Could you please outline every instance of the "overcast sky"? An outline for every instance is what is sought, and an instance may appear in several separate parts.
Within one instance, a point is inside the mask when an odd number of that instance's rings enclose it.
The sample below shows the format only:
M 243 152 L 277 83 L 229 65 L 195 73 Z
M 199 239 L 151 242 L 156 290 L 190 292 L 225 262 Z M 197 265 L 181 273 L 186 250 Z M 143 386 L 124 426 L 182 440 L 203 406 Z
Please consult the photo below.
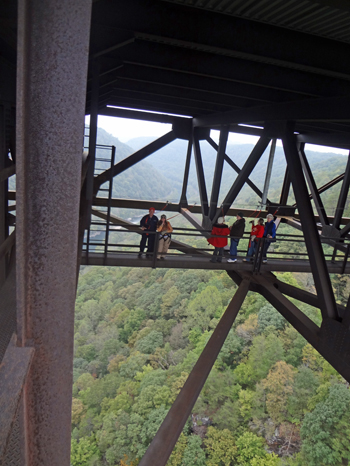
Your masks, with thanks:
M 98 127 L 102 128 L 109 133 L 118 138 L 121 142 L 125 143 L 134 138 L 147 136 L 152 137 L 159 137 L 171 130 L 171 125 L 167 124 L 120 118 L 103 116 L 98 116 Z M 253 136 L 249 136 L 235 133 L 230 133 L 229 138 L 229 143 L 237 143 L 239 144 L 250 143 L 254 144 L 258 138 Z M 321 152 L 334 152 L 347 155 L 349 151 L 327 147 L 307 144 L 306 149 Z M 214 140 L 218 141 L 219 131 L 212 131 L 211 136 Z M 86 118 L 86 123 L 89 124 L 89 117 Z

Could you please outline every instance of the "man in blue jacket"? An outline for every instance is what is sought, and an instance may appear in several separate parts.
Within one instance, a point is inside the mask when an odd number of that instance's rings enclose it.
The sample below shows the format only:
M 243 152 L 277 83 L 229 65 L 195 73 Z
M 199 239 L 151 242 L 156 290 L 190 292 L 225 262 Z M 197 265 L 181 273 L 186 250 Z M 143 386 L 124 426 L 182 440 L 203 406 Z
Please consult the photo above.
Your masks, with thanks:
M 275 241 L 276 237 L 276 226 L 273 220 L 274 218 L 273 214 L 268 214 L 267 217 L 267 222 L 266 222 L 264 231 L 263 238 L 267 238 L 266 239 L 264 243 L 263 256 L 263 263 L 267 263 L 267 251 L 271 243 L 271 242 Z
M 142 230 L 145 231 L 142 235 L 140 246 L 140 251 L 137 257 L 141 257 L 144 251 L 146 243 L 148 239 L 148 247 L 146 257 L 149 257 L 154 250 L 155 234 L 151 234 L 145 232 L 157 232 L 156 231 L 158 219 L 154 214 L 155 210 L 154 206 L 149 209 L 149 214 L 146 215 L 141 219 L 140 224 Z

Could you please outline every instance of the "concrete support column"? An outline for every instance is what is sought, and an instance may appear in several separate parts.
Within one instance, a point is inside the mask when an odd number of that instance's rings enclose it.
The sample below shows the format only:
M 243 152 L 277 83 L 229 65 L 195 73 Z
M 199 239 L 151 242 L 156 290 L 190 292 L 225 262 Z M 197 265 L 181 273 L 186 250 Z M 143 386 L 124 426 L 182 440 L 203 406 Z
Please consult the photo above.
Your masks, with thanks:
M 22 346 L 31 345 L 36 349 L 24 393 L 24 423 L 26 439 L 26 466 L 70 466 L 70 436 L 73 342 L 74 306 L 76 289 L 77 245 L 86 87 L 91 11 L 92 0 L 19 0 L 18 40 L 17 107 L 17 288 L 18 344 Z

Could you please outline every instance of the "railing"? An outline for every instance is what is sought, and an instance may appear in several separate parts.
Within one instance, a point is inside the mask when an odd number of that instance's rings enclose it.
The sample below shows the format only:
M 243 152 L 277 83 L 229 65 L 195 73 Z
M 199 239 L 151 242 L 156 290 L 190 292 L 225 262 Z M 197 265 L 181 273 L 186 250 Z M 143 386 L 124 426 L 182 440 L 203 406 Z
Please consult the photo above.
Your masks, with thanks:
M 131 254 L 135 256 L 139 253 L 139 242 L 136 237 L 146 233 L 138 225 L 121 223 L 115 223 L 109 226 L 107 239 L 105 232 L 105 222 L 93 221 L 90 227 L 90 240 L 83 243 L 83 249 L 88 259 L 90 253 L 103 253 L 105 265 L 109 254 Z M 263 250 L 265 242 L 269 241 L 272 245 L 268 251 L 268 259 L 279 260 L 299 260 L 308 259 L 308 254 L 303 235 L 285 234 L 277 234 L 277 239 L 273 240 L 265 238 L 260 238 L 256 247 L 256 251 L 251 263 L 254 272 L 259 272 L 263 259 Z M 166 257 L 179 257 L 185 255 L 192 256 L 205 255 L 209 260 L 214 247 L 201 245 L 207 240 L 205 235 L 211 234 L 210 230 L 199 230 L 192 228 L 175 228 L 172 233 L 172 242 Z M 324 246 L 324 257 L 334 263 L 342 262 L 341 273 L 345 272 L 350 252 L 350 239 L 336 239 L 328 237 L 319 237 Z M 246 232 L 240 240 L 238 254 L 240 259 L 247 256 L 250 234 Z M 148 253 L 152 258 L 152 267 L 157 267 L 159 233 L 147 231 L 147 235 L 155 235 L 154 250 Z M 230 237 L 225 236 L 209 235 L 213 237 L 229 239 L 224 251 L 224 258 L 229 258 Z M 299 251 L 290 251 L 289 242 L 298 245 Z M 133 240 L 126 242 L 125 234 Z M 197 244 L 193 244 L 194 238 L 198 238 Z M 334 246 L 329 246 L 329 241 L 334 242 Z M 186 238 L 193 242 L 182 242 Z M 338 249 L 341 245 L 342 251 Z

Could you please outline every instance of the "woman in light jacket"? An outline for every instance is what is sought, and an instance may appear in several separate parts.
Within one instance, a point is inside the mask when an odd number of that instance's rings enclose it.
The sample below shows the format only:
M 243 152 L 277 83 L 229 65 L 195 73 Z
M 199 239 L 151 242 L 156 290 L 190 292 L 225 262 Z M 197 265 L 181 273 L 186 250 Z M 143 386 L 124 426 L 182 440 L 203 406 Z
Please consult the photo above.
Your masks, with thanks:
M 165 256 L 169 248 L 171 241 L 171 233 L 173 230 L 169 221 L 167 221 L 166 217 L 167 216 L 163 214 L 158 222 L 157 227 L 157 232 L 159 232 L 159 238 L 158 253 L 157 258 L 165 260 Z

